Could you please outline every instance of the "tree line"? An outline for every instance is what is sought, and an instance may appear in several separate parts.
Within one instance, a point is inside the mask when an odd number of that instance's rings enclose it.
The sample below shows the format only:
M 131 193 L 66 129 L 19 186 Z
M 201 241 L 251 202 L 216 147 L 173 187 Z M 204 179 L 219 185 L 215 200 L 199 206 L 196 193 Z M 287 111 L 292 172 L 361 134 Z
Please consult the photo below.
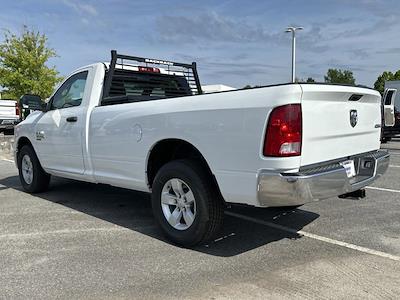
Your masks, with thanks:
M 0 89 L 0 95 L 2 99 L 18 99 L 26 93 L 39 95 L 43 99 L 49 97 L 57 84 L 63 80 L 55 66 L 48 66 L 49 59 L 57 57 L 56 51 L 48 46 L 48 39 L 46 35 L 38 32 L 29 30 L 25 25 L 21 34 L 17 35 L 7 30 L 5 31 L 3 40 L 0 44 Z M 328 70 L 324 78 L 324 83 L 356 85 L 356 80 L 352 71 L 332 68 Z M 400 69 L 396 72 L 384 71 L 377 79 L 374 84 L 374 88 L 383 94 L 385 81 L 390 80 L 400 80 Z M 316 82 L 314 78 L 309 77 L 306 79 L 296 79 L 297 82 L 302 82 L 311 83 Z M 245 88 L 252 88 L 248 84 Z
M 354 77 L 353 72 L 349 70 L 333 69 L 329 69 L 324 77 L 325 83 L 340 84 L 344 84 L 355 85 L 356 81 Z M 380 75 L 378 77 L 374 84 L 374 89 L 378 90 L 382 95 L 384 91 L 385 81 L 400 80 L 400 69 L 394 73 L 390 71 L 385 71 Z M 311 83 L 316 82 L 312 77 L 308 77 L 307 80 L 299 80 L 299 82 L 304 82 Z
M 26 93 L 39 95 L 43 99 L 50 96 L 54 88 L 62 79 L 55 67 L 56 66 L 47 66 L 49 59 L 57 57 L 55 50 L 47 46 L 48 40 L 46 35 L 30 30 L 24 25 L 22 33 L 17 35 L 7 30 L 4 33 L 4 38 L 0 45 L 0 86 L 3 90 L 1 92 L 2 99 L 18 99 Z
M 335 84 L 356 85 L 356 80 L 352 71 L 332 68 L 328 69 L 327 73 L 324 77 L 324 83 Z M 378 77 L 374 84 L 374 89 L 378 91 L 383 95 L 385 82 L 386 81 L 400 80 L 400 70 L 393 72 L 389 71 L 385 71 L 380 75 Z M 318 83 L 315 79 L 311 77 L 306 77 L 308 79 L 296 78 L 296 82 L 301 83 Z M 244 89 L 253 88 L 249 85 L 245 85 Z

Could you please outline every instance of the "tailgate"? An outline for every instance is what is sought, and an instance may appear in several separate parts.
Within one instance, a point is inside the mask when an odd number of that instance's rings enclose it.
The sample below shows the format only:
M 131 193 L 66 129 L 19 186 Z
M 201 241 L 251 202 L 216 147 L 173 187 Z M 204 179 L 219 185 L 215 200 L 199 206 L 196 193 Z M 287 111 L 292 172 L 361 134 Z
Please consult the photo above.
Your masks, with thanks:
M 302 84 L 302 102 L 301 100 L 303 119 L 303 137 L 301 161 L 302 166 L 318 163 L 376 150 L 380 148 L 381 102 L 381 97 L 379 92 L 371 89 L 336 85 Z
M 0 101 L 0 119 L 13 119 L 17 118 L 17 117 L 15 113 L 15 102 L 13 101 Z

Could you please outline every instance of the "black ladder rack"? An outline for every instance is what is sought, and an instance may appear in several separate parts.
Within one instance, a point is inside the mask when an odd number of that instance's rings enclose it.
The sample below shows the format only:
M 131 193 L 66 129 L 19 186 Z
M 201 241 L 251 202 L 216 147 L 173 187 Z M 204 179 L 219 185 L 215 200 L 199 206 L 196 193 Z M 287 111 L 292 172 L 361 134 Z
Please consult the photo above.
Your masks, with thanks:
M 167 71 L 173 74 L 173 72 L 179 72 L 183 73 L 194 95 L 198 95 L 202 94 L 202 90 L 197 70 L 196 62 L 192 62 L 192 64 L 188 64 L 169 61 L 140 57 L 118 54 L 116 50 L 111 50 L 111 61 L 106 76 L 103 93 L 103 99 L 109 98 L 110 90 L 118 59 L 122 62 L 117 64 L 122 66 L 141 66 L 137 65 L 128 64 L 124 63 L 124 60 L 133 61 L 145 64 L 145 67 L 158 65 L 167 66 Z

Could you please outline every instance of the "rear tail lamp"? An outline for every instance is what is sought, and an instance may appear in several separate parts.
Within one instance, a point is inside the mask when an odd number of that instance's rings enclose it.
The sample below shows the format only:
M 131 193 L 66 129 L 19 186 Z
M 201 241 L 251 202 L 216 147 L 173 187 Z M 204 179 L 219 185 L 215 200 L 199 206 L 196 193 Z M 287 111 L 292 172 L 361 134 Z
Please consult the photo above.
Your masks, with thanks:
M 302 133 L 302 113 L 300 104 L 290 104 L 274 108 L 271 113 L 268 122 L 265 138 L 263 152 L 264 156 L 280 157 L 297 156 L 301 155 Z
M 18 102 L 16 102 L 15 105 L 15 114 L 18 116 L 20 116 L 20 110 L 18 104 Z

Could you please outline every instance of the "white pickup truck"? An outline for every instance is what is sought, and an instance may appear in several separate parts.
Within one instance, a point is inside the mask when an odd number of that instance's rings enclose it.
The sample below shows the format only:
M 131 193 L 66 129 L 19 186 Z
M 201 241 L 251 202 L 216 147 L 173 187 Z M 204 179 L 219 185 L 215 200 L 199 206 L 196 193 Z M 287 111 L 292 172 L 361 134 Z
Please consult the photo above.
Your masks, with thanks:
M 23 188 L 30 193 L 42 192 L 47 189 L 51 175 L 126 188 L 151 193 L 154 215 L 164 233 L 174 242 L 187 246 L 198 244 L 212 238 L 221 226 L 225 206 L 234 202 L 258 207 L 297 206 L 308 202 L 358 191 L 372 182 L 388 169 L 389 153 L 380 150 L 381 98 L 377 91 L 360 87 L 316 84 L 287 84 L 208 94 L 202 94 L 195 63 L 187 64 L 122 55 L 112 51 L 111 64 L 98 63 L 83 67 L 73 72 L 52 95 L 46 107 L 40 106 L 40 97 L 28 96 L 21 101 L 36 111 L 16 127 L 15 146 L 15 158 Z
M 17 104 L 17 101 L 13 100 L 0 100 L 0 133 L 2 132 L 6 134 L 12 134 L 14 130 L 14 126 L 18 123 L 20 118 L 19 113 L 19 108 Z

